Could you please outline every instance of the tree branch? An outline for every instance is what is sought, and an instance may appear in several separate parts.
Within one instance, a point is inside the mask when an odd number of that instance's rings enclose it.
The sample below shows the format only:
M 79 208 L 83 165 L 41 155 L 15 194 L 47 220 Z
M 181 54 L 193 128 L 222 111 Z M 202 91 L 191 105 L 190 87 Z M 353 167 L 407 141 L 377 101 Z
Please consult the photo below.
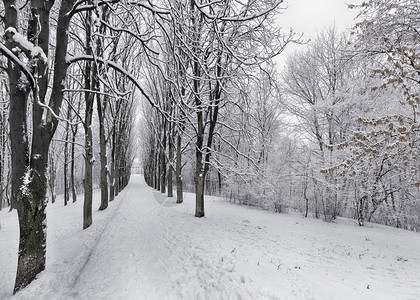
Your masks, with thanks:
M 31 72 L 19 58 L 3 44 L 1 42 L 0 45 L 0 52 L 5 56 L 11 61 L 17 65 L 25 75 L 29 82 L 32 87 L 36 86 L 35 85 L 35 80 Z
M 102 58 L 88 55 L 80 55 L 82 56 L 77 56 L 67 60 L 68 65 L 80 61 L 90 61 L 107 65 L 120 73 L 126 76 L 138 89 L 141 93 L 151 105 L 155 108 L 166 118 L 170 118 L 167 112 L 161 109 L 159 105 L 157 105 L 145 91 L 137 80 L 137 79 L 132 76 L 128 71 L 118 64 L 112 61 L 107 60 Z

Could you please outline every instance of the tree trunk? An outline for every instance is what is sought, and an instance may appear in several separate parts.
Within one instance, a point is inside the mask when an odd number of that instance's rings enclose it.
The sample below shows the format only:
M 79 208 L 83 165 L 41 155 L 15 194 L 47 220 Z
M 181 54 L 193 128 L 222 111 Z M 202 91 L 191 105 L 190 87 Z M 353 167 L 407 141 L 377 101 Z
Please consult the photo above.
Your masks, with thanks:
M 169 124 L 169 129 L 168 131 L 170 134 L 168 138 L 168 156 L 169 160 L 168 177 L 168 191 L 167 196 L 169 197 L 173 197 L 173 163 L 174 153 L 173 136 L 174 132 L 173 127 L 175 126 L 170 124 L 172 123 Z
M 4 181 L 4 173 L 5 153 L 5 149 L 6 145 L 5 134 L 6 127 L 5 126 L 6 122 L 5 117 L 5 111 L 3 110 L 0 115 L 1 119 L 0 127 L 0 210 L 2 210 L 3 206 L 4 199 L 3 186 L 5 186 Z
M 11 203 L 10 210 L 17 208 L 16 200 L 18 191 L 22 184 L 22 179 L 27 167 L 29 164 L 29 149 L 27 133 L 27 123 L 26 119 L 27 111 L 27 98 L 31 88 L 27 85 L 19 84 L 21 76 L 25 76 L 21 72 L 18 66 L 10 61 L 8 61 L 7 72 L 9 79 L 9 93 L 10 97 L 9 116 L 9 121 L 11 148 L 11 157 L 12 169 L 11 176 L 12 180 L 11 189 Z M 5 10 L 4 15 L 4 28 L 13 27 L 19 30 L 18 10 L 16 8 L 18 5 L 15 0 L 3 0 Z M 12 50 L 14 46 L 6 40 L 6 45 L 9 50 Z
M 122 188 L 122 175 L 123 177 L 122 169 L 121 150 L 121 145 L 118 143 L 120 143 L 118 140 L 117 153 L 117 164 L 116 173 L 117 181 L 116 196 L 121 192 Z
M 205 216 L 204 207 L 204 200 L 205 180 L 205 173 L 201 171 L 201 166 L 200 169 L 196 170 L 195 186 L 196 196 L 196 204 L 195 217 L 199 217 L 200 218 Z
M 308 217 L 309 207 L 309 200 L 307 196 L 308 182 L 308 180 L 306 176 L 304 183 L 303 190 L 303 194 L 305 201 L 305 218 Z
M 92 120 L 94 99 L 94 94 L 89 92 L 85 92 L 85 100 L 86 104 L 84 125 L 85 135 L 85 166 L 84 189 L 84 198 L 83 221 L 83 229 L 88 228 L 92 223 L 92 209 L 93 187 L 93 165 L 94 161 L 93 154 L 93 145 Z M 96 76 L 97 72 L 96 65 L 90 62 L 86 62 L 85 71 L 85 88 L 87 91 L 96 87 Z M 87 11 L 85 23 L 86 35 L 86 51 L 88 55 L 92 54 L 91 37 L 92 37 L 91 26 L 91 11 Z
M 49 168 L 50 172 L 49 173 L 49 177 L 48 181 L 50 186 L 51 202 L 53 204 L 54 204 L 56 200 L 55 187 L 56 173 L 54 161 L 53 154 L 51 154 L 50 159 L 50 164 Z M 66 206 L 66 203 L 65 204 Z
M 192 34 L 194 39 L 192 52 L 196 55 L 193 56 L 193 66 L 192 64 L 194 78 L 193 81 L 194 103 L 196 107 L 196 112 L 197 120 L 195 152 L 196 154 L 195 184 L 196 200 L 196 204 L 195 217 L 204 217 L 204 197 L 205 177 L 204 179 L 205 172 L 203 164 L 203 145 L 205 129 L 205 124 L 202 101 L 200 91 L 200 83 L 201 73 L 200 64 L 197 57 L 199 50 L 200 32 L 196 31 Z M 195 13 L 195 0 L 190 0 L 191 19 L 192 27 L 196 29 L 197 23 L 197 17 Z
M 161 168 L 162 166 L 160 162 L 160 151 L 156 151 L 156 166 L 157 170 L 156 183 L 156 190 L 160 191 L 161 177 Z
M 63 176 L 64 186 L 64 206 L 68 206 L 67 205 L 69 201 L 69 190 L 68 169 L 69 162 L 68 151 L 68 142 L 69 136 L 70 126 L 68 122 L 66 122 L 65 131 L 65 135 L 64 154 L 63 152 L 64 158 L 64 172 Z M 68 107 L 67 112 L 67 120 L 70 120 L 71 116 L 71 112 L 70 107 Z
M 106 154 L 107 150 L 106 141 L 104 119 L 104 111 L 106 108 L 106 99 L 104 99 L 103 107 L 101 101 L 99 93 L 97 96 L 97 107 L 99 122 L 99 127 L 100 149 L 100 160 L 101 168 L 100 175 L 101 197 L 101 204 L 99 210 L 105 210 L 108 206 L 108 173 L 107 158 Z
M 222 194 L 222 175 L 219 168 L 217 169 L 218 183 L 218 191 L 220 197 Z
M 153 188 L 157 190 L 159 186 L 159 182 L 158 165 L 158 158 L 157 151 L 155 151 L 155 153 L 153 155 L 153 170 L 154 168 Z
M 92 181 L 93 175 L 93 157 L 92 132 L 91 125 L 84 130 L 86 130 L 85 137 L 85 167 L 84 190 L 84 198 L 83 221 L 83 229 L 88 228 L 92 223 L 92 209 L 93 187 Z M 86 110 L 86 115 L 90 115 L 87 119 L 91 117 L 91 113 L 89 114 Z M 84 119 L 88 122 L 89 120 Z
M 29 179 L 29 183 L 24 190 L 19 191 L 18 202 L 18 215 L 20 232 L 19 249 L 18 264 L 14 291 L 15 293 L 25 287 L 34 280 L 37 275 L 45 269 L 46 239 L 46 216 L 45 212 L 46 202 L 45 196 L 47 187 L 45 178 L 42 178 L 36 170 L 32 169 L 26 174 L 26 179 Z
M 182 170 L 182 138 L 179 132 L 177 138 L 176 159 L 176 173 L 175 171 L 177 190 L 177 199 L 176 203 L 183 203 L 183 191 Z
M 163 124 L 163 137 L 161 146 L 160 151 L 160 163 L 161 175 L 160 179 L 161 179 L 160 189 L 161 193 L 166 193 L 166 155 L 165 157 L 166 147 L 167 134 L 166 127 L 166 121 L 164 121 Z
M 117 141 L 115 146 L 116 150 L 116 154 L 114 163 L 115 165 L 115 185 L 114 189 L 115 193 L 115 196 L 119 196 L 118 195 L 120 191 L 120 163 L 119 159 L 120 153 L 120 149 L 118 141 Z
M 112 136 L 111 151 L 111 155 L 110 170 L 111 168 L 110 177 L 110 197 L 109 201 L 113 201 L 115 197 L 115 192 L 116 174 L 115 170 L 116 150 L 116 125 L 114 120 Z
M 77 196 L 75 184 L 75 143 L 77 131 L 78 126 L 76 125 L 74 129 L 72 129 L 72 135 L 71 154 L 71 161 L 70 174 L 70 178 L 72 194 L 72 201 L 74 204 L 77 200 Z
M 99 210 L 105 210 L 108 206 L 109 197 L 108 190 L 108 177 L 107 148 L 107 144 L 105 132 L 105 113 L 107 108 L 108 100 L 108 95 L 103 96 L 103 101 L 101 101 L 101 96 L 99 93 L 96 95 L 97 101 L 97 110 L 99 122 L 99 131 L 100 153 L 100 163 L 101 167 L 100 172 L 101 202 Z M 103 48 L 101 36 L 105 35 L 106 28 L 104 24 L 101 24 L 99 30 L 101 35 L 96 38 L 96 53 L 97 57 L 103 56 Z M 107 5 L 102 8 L 102 14 L 101 16 L 102 20 L 106 22 Z M 99 83 L 97 81 L 97 90 L 100 90 Z

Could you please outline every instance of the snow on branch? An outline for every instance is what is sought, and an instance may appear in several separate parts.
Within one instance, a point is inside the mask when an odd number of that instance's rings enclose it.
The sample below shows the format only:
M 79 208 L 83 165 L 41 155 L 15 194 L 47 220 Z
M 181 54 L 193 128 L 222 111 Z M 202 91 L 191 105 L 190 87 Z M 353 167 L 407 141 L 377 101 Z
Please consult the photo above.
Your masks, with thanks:
M 19 33 L 18 33 L 16 29 L 12 27 L 8 27 L 5 31 L 3 38 L 13 45 L 15 48 L 19 48 L 21 51 L 25 53 L 28 58 L 38 58 L 41 62 L 46 63 L 47 63 L 47 57 L 41 47 L 37 46 L 35 46 Z
M 257 13 L 255 13 L 251 15 L 245 15 L 239 14 L 232 16 L 221 16 L 213 14 L 210 13 L 205 11 L 205 8 L 214 4 L 217 4 L 222 1 L 215 1 L 206 4 L 202 4 L 195 2 L 194 4 L 203 15 L 205 17 L 210 20 L 215 21 L 213 20 L 218 20 L 230 22 L 244 22 L 260 18 L 265 16 L 276 9 L 281 5 L 283 1 L 280 1 L 276 3 L 272 6 L 264 10 Z
M 86 1 L 80 1 L 74 5 L 73 9 L 69 12 L 70 15 L 74 15 L 74 14 L 89 10 L 93 10 L 97 6 L 114 4 L 121 3 L 121 0 L 104 0 L 102 1 L 97 1 L 96 3 L 92 4 L 81 4 L 85 2 Z M 163 15 L 167 15 L 170 13 L 169 10 L 163 8 L 159 8 L 156 4 L 152 4 L 149 0 L 149 4 L 140 3 L 139 1 L 125 1 L 124 0 L 123 5 L 130 5 L 144 8 L 148 10 L 154 14 Z
M 33 88 L 35 85 L 35 80 L 31 72 L 30 71 L 22 61 L 11 51 L 7 48 L 4 44 L 0 43 L 0 52 L 10 60 L 17 65 L 18 65 L 22 72 L 24 73 Z

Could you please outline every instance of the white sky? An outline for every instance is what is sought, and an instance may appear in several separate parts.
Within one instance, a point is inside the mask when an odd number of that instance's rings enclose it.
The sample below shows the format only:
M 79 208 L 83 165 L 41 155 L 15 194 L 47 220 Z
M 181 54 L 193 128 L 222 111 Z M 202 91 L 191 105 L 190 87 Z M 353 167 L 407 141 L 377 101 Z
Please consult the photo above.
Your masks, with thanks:
M 323 31 L 321 30 L 334 24 L 334 22 L 338 31 L 343 31 L 352 25 L 357 14 L 357 10 L 353 9 L 349 10 L 346 4 L 359 4 L 363 2 L 363 0 L 285 0 L 283 5 L 288 7 L 283 14 L 279 16 L 279 23 L 283 30 L 288 31 L 291 26 L 299 36 L 303 32 L 305 40 L 315 38 L 318 32 Z M 305 46 L 295 45 L 288 45 L 283 53 L 282 53 L 277 60 L 281 68 L 282 63 L 287 57 L 290 54 Z

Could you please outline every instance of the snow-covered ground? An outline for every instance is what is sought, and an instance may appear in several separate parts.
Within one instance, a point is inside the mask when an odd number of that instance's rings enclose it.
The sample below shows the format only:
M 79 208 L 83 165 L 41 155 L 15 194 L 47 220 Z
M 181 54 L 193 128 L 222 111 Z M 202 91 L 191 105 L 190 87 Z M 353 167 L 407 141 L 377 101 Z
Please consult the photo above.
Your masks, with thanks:
M 194 218 L 194 195 L 186 194 L 186 202 L 180 205 L 147 187 L 140 176 L 133 176 L 130 184 L 104 212 L 94 211 L 94 225 L 82 232 L 82 200 L 63 208 L 61 202 L 48 206 L 48 228 L 47 269 L 26 289 L 12 297 L 12 292 L 16 267 L 18 230 L 16 212 L 0 211 L 0 299 L 229 299 L 420 299 L 420 234 L 383 226 L 369 224 L 361 229 L 353 221 L 343 220 L 330 224 L 320 220 L 308 219 L 292 214 L 276 214 L 256 209 L 232 205 L 215 198 L 208 197 L 206 201 L 206 217 L 201 219 Z M 95 195 L 95 207 L 99 207 L 99 195 Z

